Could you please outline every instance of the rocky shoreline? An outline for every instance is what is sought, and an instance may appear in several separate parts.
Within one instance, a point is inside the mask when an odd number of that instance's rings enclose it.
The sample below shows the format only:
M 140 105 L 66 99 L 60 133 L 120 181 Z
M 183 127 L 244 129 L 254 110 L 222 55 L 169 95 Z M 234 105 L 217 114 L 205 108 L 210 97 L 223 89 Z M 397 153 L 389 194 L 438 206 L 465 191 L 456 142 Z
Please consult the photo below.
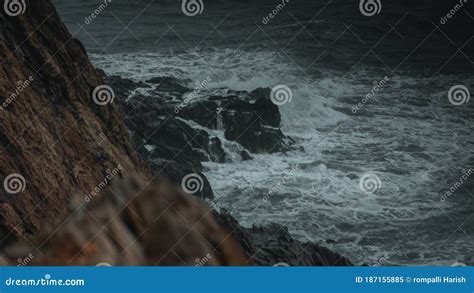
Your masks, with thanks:
M 176 184 L 181 185 L 185 176 L 192 173 L 198 174 L 203 180 L 203 188 L 194 194 L 202 199 L 213 208 L 213 190 L 203 172 L 202 162 L 211 161 L 218 163 L 224 163 L 234 160 L 252 160 L 252 153 L 267 153 L 284 152 L 292 149 L 294 142 L 290 137 L 284 135 L 280 128 L 281 116 L 278 107 L 270 100 L 270 88 L 260 88 L 250 92 L 221 89 L 209 91 L 199 88 L 193 90 L 185 85 L 186 81 L 181 81 L 172 77 L 159 77 L 143 82 L 136 82 L 116 76 L 108 76 L 104 74 L 105 82 L 116 91 L 117 99 L 121 106 L 137 150 L 144 161 L 149 163 L 153 172 L 166 177 Z M 286 227 L 274 224 L 244 228 L 224 209 L 214 210 L 214 214 L 219 224 L 231 233 L 254 263 L 258 265 L 327 266 L 353 265 L 346 258 L 314 243 L 301 243 L 293 238 Z M 226 153 L 223 140 L 237 143 L 240 157 Z M 214 130 L 224 131 L 224 138 L 216 136 Z
M 301 243 L 293 239 L 286 228 L 276 225 L 243 229 L 227 211 L 214 211 L 214 220 L 202 205 L 196 204 L 194 197 L 187 196 L 166 184 L 181 186 L 184 177 L 190 173 L 199 175 L 203 184 L 193 195 L 204 200 L 213 200 L 213 190 L 203 173 L 202 161 L 210 161 L 222 163 L 237 160 L 251 160 L 253 153 L 285 152 L 293 147 L 293 140 L 281 133 L 279 109 L 269 101 L 269 89 L 258 89 L 252 92 L 240 92 L 223 89 L 210 94 L 205 89 L 205 82 L 201 83 L 201 89 L 192 89 L 173 77 L 157 77 L 146 82 L 135 82 L 117 77 L 107 77 L 92 65 L 82 44 L 71 36 L 49 0 L 29 1 L 24 15 L 13 16 L 0 13 L 0 56 L 5 70 L 0 72 L 0 147 L 1 177 L 17 176 L 22 184 L 18 190 L 5 189 L 0 205 L 0 248 L 3 257 L 10 265 L 24 255 L 34 255 L 39 264 L 90 265 L 108 255 L 116 265 L 181 264 L 166 251 L 175 247 L 174 238 L 182 234 L 186 237 L 190 231 L 190 223 L 197 222 L 204 215 L 206 222 L 197 228 L 207 239 L 201 240 L 195 230 L 179 251 L 189 266 L 195 254 L 222 248 L 222 260 L 217 256 L 209 265 L 240 265 L 244 264 L 271 265 L 283 262 L 289 265 L 351 265 L 347 259 L 313 243 Z M 126 174 L 139 178 L 136 182 L 149 182 L 158 177 L 168 179 L 139 190 L 137 198 L 127 200 L 137 183 L 119 189 L 121 196 L 109 188 L 108 183 L 127 179 Z M 104 104 L 93 99 L 97 90 L 105 85 L 113 89 L 116 102 Z M 181 214 L 167 210 L 166 202 L 177 200 L 176 208 L 190 221 L 177 225 Z M 241 255 L 223 229 L 228 230 L 241 246 L 246 256 Z M 15 89 L 21 81 L 32 81 L 18 93 Z M 166 215 L 156 223 L 152 217 L 161 211 Z M 223 137 L 213 135 L 214 129 L 223 132 Z M 159 237 L 165 232 L 173 238 Z M 229 146 L 236 150 L 230 153 L 226 150 Z M 61 224 L 52 225 L 60 218 Z

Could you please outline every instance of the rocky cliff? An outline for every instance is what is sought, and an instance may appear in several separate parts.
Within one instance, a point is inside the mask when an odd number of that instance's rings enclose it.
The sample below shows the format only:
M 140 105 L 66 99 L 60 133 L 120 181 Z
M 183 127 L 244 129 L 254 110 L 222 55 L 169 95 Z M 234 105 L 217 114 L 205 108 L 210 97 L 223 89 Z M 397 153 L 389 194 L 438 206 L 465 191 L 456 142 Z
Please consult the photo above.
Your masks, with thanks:
M 35 258 L 34 264 L 91 265 L 104 262 L 115 265 L 271 265 L 280 262 L 296 265 L 350 265 L 345 258 L 317 245 L 295 241 L 285 228 L 274 225 L 266 227 L 243 228 L 226 212 L 210 211 L 197 197 L 212 199 L 212 189 L 207 181 L 195 196 L 184 194 L 180 185 L 183 175 L 196 171 L 204 178 L 201 162 L 207 160 L 222 162 L 229 160 L 222 148 L 222 140 L 209 135 L 208 131 L 194 125 L 204 114 L 208 115 L 209 129 L 224 128 L 226 138 L 243 146 L 240 159 L 251 159 L 251 152 L 266 152 L 283 151 L 290 147 L 292 141 L 279 130 L 279 110 L 268 101 L 268 90 L 261 89 L 250 93 L 227 91 L 207 98 L 203 105 L 207 108 L 181 100 L 183 93 L 189 90 L 171 78 L 161 77 L 139 85 L 131 81 L 110 77 L 104 80 L 104 74 L 92 66 L 82 45 L 69 34 L 49 0 L 29 1 L 25 10 L 13 15 L 5 9 L 0 14 L 0 134 L 0 176 L 3 186 L 0 208 L 0 244 L 3 257 L 8 264 L 16 264 L 17 259 Z M 154 100 L 127 100 L 129 91 L 139 86 L 155 91 Z
M 126 173 L 143 173 L 130 144 L 127 130 L 122 122 L 123 118 L 114 104 L 103 106 L 94 103 L 92 96 L 94 89 L 103 83 L 101 77 L 91 64 L 81 43 L 68 32 L 50 1 L 28 1 L 24 14 L 9 16 L 6 9 L 2 9 L 0 16 L 0 61 L 2 65 L 0 72 L 0 160 L 1 167 L 0 176 L 5 184 L 0 205 L 0 244 L 26 234 L 34 234 L 45 219 L 51 219 L 60 215 L 70 195 L 76 192 L 87 194 L 94 190 L 102 179 L 107 175 L 107 170 L 114 170 L 120 165 Z

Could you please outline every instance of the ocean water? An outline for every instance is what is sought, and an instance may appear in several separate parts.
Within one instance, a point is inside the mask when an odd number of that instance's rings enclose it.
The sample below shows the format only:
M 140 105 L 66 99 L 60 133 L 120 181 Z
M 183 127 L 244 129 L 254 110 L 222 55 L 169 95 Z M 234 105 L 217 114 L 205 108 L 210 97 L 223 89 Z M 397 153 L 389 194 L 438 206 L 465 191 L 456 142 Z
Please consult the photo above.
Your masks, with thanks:
M 279 1 L 204 1 L 203 14 L 193 17 L 183 15 L 180 1 L 111 1 L 88 25 L 85 20 L 102 2 L 87 0 L 80 4 L 67 0 L 55 0 L 55 4 L 71 32 L 84 43 L 94 64 L 108 73 L 138 80 L 159 76 L 174 76 L 188 81 L 190 88 L 209 78 L 211 82 L 203 93 L 224 87 L 241 91 L 286 84 L 292 91 L 292 101 L 281 106 L 283 131 L 294 139 L 301 149 L 281 154 L 258 154 L 250 161 L 238 161 L 238 145 L 224 140 L 226 151 L 233 160 L 225 164 L 205 163 L 206 173 L 215 191 L 217 206 L 228 209 L 244 226 L 274 222 L 286 225 L 294 236 L 303 241 L 316 241 L 348 257 L 357 264 L 382 265 L 402 265 L 451 264 L 460 260 L 472 265 L 474 227 L 474 175 L 469 169 L 474 168 L 473 135 L 474 100 L 457 106 L 449 102 L 448 92 L 452 86 L 462 85 L 474 92 L 472 33 L 452 27 L 471 24 L 472 7 L 467 7 L 440 31 L 433 25 L 448 9 L 435 1 L 401 1 L 397 4 L 384 3 L 380 16 L 366 17 L 360 13 L 358 1 L 288 1 L 266 25 L 262 19 L 275 9 Z M 222 139 L 222 131 L 208 130 Z M 453 195 L 442 197 L 453 187 Z

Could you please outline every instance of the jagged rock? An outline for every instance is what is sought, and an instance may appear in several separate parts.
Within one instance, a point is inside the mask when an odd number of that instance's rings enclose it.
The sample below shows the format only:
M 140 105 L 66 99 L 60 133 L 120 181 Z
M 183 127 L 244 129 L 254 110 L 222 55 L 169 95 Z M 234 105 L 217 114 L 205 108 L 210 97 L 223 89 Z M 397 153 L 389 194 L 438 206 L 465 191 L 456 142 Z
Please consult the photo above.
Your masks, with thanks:
M 326 248 L 313 243 L 303 243 L 294 239 L 289 233 L 287 228 L 277 224 L 271 224 L 267 226 L 260 227 L 244 228 L 224 209 L 220 213 L 214 212 L 218 223 L 230 231 L 234 231 L 233 236 L 240 244 L 249 257 L 256 265 L 271 266 L 280 263 L 285 263 L 292 266 L 352 266 L 351 262 L 344 257 Z
M 12 174 L 19 174 L 25 179 L 18 194 L 9 191 L 0 203 L 0 245 L 11 265 L 19 256 L 8 257 L 7 242 L 23 239 L 28 247 L 22 257 L 35 250 L 27 245 L 41 246 L 41 255 L 35 257 L 36 264 L 51 265 L 95 265 L 100 262 L 125 265 L 196 265 L 196 259 L 211 256 L 205 265 L 240 265 L 253 263 L 232 238 L 233 230 L 226 231 L 216 224 L 208 209 L 197 203 L 195 197 L 183 194 L 179 187 L 186 173 L 193 172 L 202 177 L 203 184 L 196 195 L 205 199 L 212 198 L 212 189 L 192 157 L 199 153 L 222 160 L 219 141 L 184 121 L 173 116 L 183 94 L 190 90 L 175 80 L 167 78 L 141 83 L 115 78 L 117 99 L 105 105 L 94 102 L 92 95 L 97 86 L 104 84 L 103 73 L 94 70 L 81 43 L 70 36 L 49 0 L 28 1 L 28 7 L 23 15 L 12 17 L 0 11 L 0 53 L 3 69 L 0 73 L 0 159 L 2 180 Z M 105 179 L 118 168 L 122 171 L 115 173 L 118 179 L 126 173 L 135 174 L 140 182 L 131 183 L 109 192 Z M 215 127 L 220 126 L 219 114 L 227 110 L 219 99 L 208 100 L 215 105 Z M 33 80 L 15 99 L 11 99 L 18 82 Z M 263 113 L 270 122 L 262 123 L 262 127 L 277 127 L 277 116 Z M 131 99 L 127 99 L 129 92 L 137 87 L 150 91 L 153 95 L 138 93 Z M 241 243 L 251 246 L 251 232 L 242 229 Z M 166 179 L 150 186 L 150 177 L 161 176 Z M 152 161 L 144 163 L 136 156 L 138 151 Z M 263 264 L 266 256 L 257 254 L 257 262 Z M 163 159 L 182 156 L 179 162 Z M 146 164 L 153 165 L 154 176 L 148 170 Z M 129 128 L 136 146 L 130 143 Z M 73 194 L 80 194 L 77 200 L 71 201 Z M 240 97 L 246 93 L 234 93 Z
M 120 165 L 128 172 L 145 173 L 130 143 L 128 133 L 116 102 L 102 106 L 95 103 L 92 96 L 94 89 L 103 83 L 101 75 L 91 64 L 81 43 L 70 35 L 50 1 L 27 1 L 27 9 L 23 15 L 9 17 L 2 8 L 0 14 L 0 59 L 2 63 L 0 74 L 0 163 L 0 182 L 13 173 L 20 175 L 25 179 L 20 192 L 6 196 L 0 206 L 0 244 L 36 233 L 43 220 L 56 218 L 64 213 L 64 205 L 73 192 L 90 193 L 104 177 L 104 173 Z M 19 83 L 24 85 L 27 80 L 31 82 L 17 93 Z
M 158 84 L 157 88 L 161 91 L 165 92 L 178 93 L 184 94 L 185 92 L 190 91 L 190 89 L 184 86 L 182 81 L 176 78 L 172 77 L 162 76 L 164 77 L 155 77 L 150 79 L 146 81 L 147 83 Z
M 140 146 L 140 153 L 146 159 L 161 158 L 178 162 L 183 165 L 186 169 L 202 170 L 201 162 L 211 160 L 219 162 L 225 162 L 225 153 L 222 148 L 222 144 L 218 138 L 210 136 L 206 131 L 192 127 L 184 120 L 174 115 L 174 108 L 171 103 L 167 102 L 165 97 L 157 96 L 145 96 L 140 95 L 129 98 L 129 95 L 141 84 L 118 77 L 107 77 L 107 83 L 113 88 L 117 88 L 121 89 L 117 96 L 119 101 L 127 115 L 126 123 L 131 131 L 135 141 L 138 146 L 152 145 L 154 149 L 151 155 L 146 148 Z M 179 81 L 177 79 L 160 77 L 147 81 L 150 82 L 163 82 L 159 85 L 174 91 L 182 91 L 181 94 L 188 90 L 179 86 L 175 87 Z
M 247 150 L 242 150 L 240 153 L 241 156 L 243 161 L 252 160 L 253 160 L 253 158 Z
M 156 175 L 161 177 L 166 178 L 180 188 L 182 187 L 183 183 L 183 178 L 188 175 L 193 174 L 197 174 L 202 181 L 201 189 L 197 191 L 192 194 L 202 199 L 214 199 L 214 193 L 210 184 L 206 176 L 202 173 L 198 171 L 191 169 L 187 169 L 180 164 L 174 161 L 164 160 L 158 159 L 151 162 L 152 169 Z
M 259 88 L 249 93 L 244 91 L 235 91 L 227 89 L 223 89 L 207 94 L 207 98 L 197 97 L 191 89 L 184 87 L 178 79 L 170 77 L 159 77 L 146 81 L 158 84 L 155 91 L 149 93 L 149 97 L 140 96 L 130 99 L 125 99 L 136 87 L 140 87 L 140 83 L 135 83 L 112 76 L 110 80 L 111 86 L 120 88 L 129 87 L 127 94 L 121 101 L 127 111 L 132 111 L 136 114 L 129 116 L 133 123 L 127 123 L 133 128 L 133 124 L 141 125 L 136 120 L 140 120 L 144 114 L 148 116 L 173 117 L 180 117 L 185 120 L 192 121 L 206 128 L 215 129 L 223 128 L 226 139 L 237 142 L 250 151 L 254 153 L 287 151 L 294 142 L 290 138 L 284 135 L 280 129 L 281 117 L 278 107 L 270 99 L 270 88 Z M 200 148 L 215 158 L 203 144 Z M 216 161 L 223 162 L 222 156 L 218 156 Z M 201 91 L 199 95 L 204 95 Z
M 224 150 L 223 151 L 222 143 L 220 139 L 216 137 L 212 137 L 209 143 L 209 151 L 212 157 L 213 161 L 220 163 L 225 163 L 226 161 L 226 154 Z
M 38 235 L 26 241 L 21 241 L 3 249 L 0 259 L 7 261 L 1 265 L 18 265 L 17 260 L 29 258 L 27 265 L 35 265 L 92 266 L 100 264 L 119 266 L 139 265 L 144 266 L 168 266 L 172 265 L 189 266 L 236 266 L 253 264 L 233 238 L 232 233 L 224 229 L 217 224 L 211 212 L 193 196 L 187 195 L 164 180 L 150 183 L 142 180 L 128 177 L 114 186 L 113 193 L 94 198 L 84 207 L 80 207 L 82 195 L 64 208 L 68 216 L 59 218 L 51 225 L 45 225 Z M 36 253 L 35 247 L 41 247 L 41 254 Z

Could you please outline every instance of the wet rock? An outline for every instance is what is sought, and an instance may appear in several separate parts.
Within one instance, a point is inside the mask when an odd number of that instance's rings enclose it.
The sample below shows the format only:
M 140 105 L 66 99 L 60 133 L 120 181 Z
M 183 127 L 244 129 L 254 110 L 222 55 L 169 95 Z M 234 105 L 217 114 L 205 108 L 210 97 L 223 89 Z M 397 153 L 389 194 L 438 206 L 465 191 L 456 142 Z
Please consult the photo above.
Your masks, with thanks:
M 136 95 L 132 97 L 128 96 L 138 87 L 142 87 L 143 83 L 138 83 L 116 77 L 112 77 L 107 80 L 113 88 L 117 88 L 121 96 L 120 102 L 132 123 L 126 123 L 133 129 L 133 124 L 141 125 L 134 120 L 143 120 L 137 116 L 150 115 L 164 117 L 179 117 L 185 120 L 194 122 L 205 128 L 223 130 L 226 139 L 237 142 L 253 153 L 269 153 L 285 151 L 289 149 L 294 142 L 288 137 L 283 134 L 280 128 L 281 116 L 278 107 L 270 101 L 270 88 L 259 88 L 251 92 L 223 89 L 212 91 L 194 91 L 182 85 L 183 81 L 170 77 L 159 77 L 148 80 L 146 86 L 153 83 L 156 88 L 148 93 L 149 96 Z M 217 156 L 216 161 L 223 162 L 222 156 Z M 201 149 L 208 153 L 205 147 Z
M 202 199 L 206 199 L 210 200 L 214 199 L 214 193 L 210 184 L 206 176 L 202 173 L 193 169 L 186 169 L 183 165 L 178 163 L 174 161 L 167 160 L 163 160 L 159 159 L 152 162 L 152 168 L 157 177 L 163 177 L 168 179 L 177 186 L 182 189 L 184 183 L 183 179 L 189 175 L 195 174 L 198 179 L 196 182 L 200 181 L 199 185 L 196 191 L 191 194 Z
M 272 266 L 278 263 L 285 263 L 291 266 L 352 266 L 351 262 L 342 256 L 314 243 L 308 242 L 304 243 L 294 239 L 289 233 L 287 228 L 277 224 L 270 224 L 266 226 L 247 228 L 242 227 L 226 210 L 221 210 L 221 213 L 215 212 L 216 218 L 219 224 L 230 231 L 234 231 L 233 236 L 240 244 L 251 260 L 257 265 L 268 266 Z
M 190 91 L 190 89 L 185 86 L 184 87 L 184 82 L 174 77 L 171 77 L 164 76 L 160 77 L 155 77 L 150 79 L 145 82 L 149 83 L 156 84 L 158 89 L 163 92 L 179 93 L 183 94 L 188 91 Z
M 242 150 L 240 153 L 241 156 L 243 161 L 252 160 L 253 160 L 253 158 L 247 150 Z
M 226 154 L 224 150 L 223 151 L 222 143 L 220 139 L 216 137 L 212 137 L 210 141 L 209 146 L 209 153 L 210 153 L 213 160 L 214 161 L 220 163 L 225 163 L 226 161 Z
M 271 264 L 297 252 L 307 251 L 300 263 L 329 263 L 332 254 L 318 247 L 305 250 L 285 232 L 279 236 L 279 242 L 263 252 L 255 249 L 264 247 L 262 238 L 268 236 L 271 230 L 244 229 L 229 216 L 221 216 L 220 221 L 229 231 L 224 230 L 216 224 L 208 209 L 197 203 L 195 198 L 179 190 L 186 175 L 193 174 L 200 177 L 200 186 L 193 194 L 204 199 L 213 198 L 212 189 L 206 177 L 202 174 L 200 161 L 208 158 L 223 161 L 222 143 L 202 129 L 190 126 L 187 120 L 198 121 L 204 108 L 195 111 L 185 120 L 174 117 L 175 109 L 182 95 L 190 90 L 174 78 L 157 78 L 141 83 L 110 76 L 104 83 L 103 74 L 92 66 L 82 45 L 69 34 L 50 0 L 28 1 L 28 8 L 23 16 L 9 17 L 0 13 L 0 55 L 5 57 L 4 70 L 0 72 L 0 97 L 8 96 L 17 83 L 32 76 L 35 81 L 4 111 L 0 111 L 1 179 L 12 173 L 21 173 L 27 183 L 21 194 L 3 199 L 0 203 L 0 235 L 3 249 L 6 242 L 29 237 L 34 245 L 18 255 L 22 257 L 41 245 L 41 255 L 34 258 L 38 265 L 95 265 L 106 260 L 116 265 L 194 265 L 197 257 L 213 254 L 209 265 L 241 265 L 254 263 L 243 255 L 230 234 L 237 235 L 241 244 L 259 264 Z M 109 170 L 118 168 L 142 180 L 123 186 L 112 195 L 107 188 L 89 199 L 88 213 L 83 210 L 83 196 L 98 188 Z M 256 112 L 267 121 L 260 123 L 260 128 L 279 127 L 277 113 L 264 105 L 255 108 L 256 99 L 237 91 L 229 100 L 242 100 L 242 117 Z M 95 88 L 108 82 L 111 84 L 117 97 L 113 104 L 99 105 L 93 101 L 92 94 Z M 219 127 L 223 113 L 240 109 L 227 109 L 220 99 L 208 99 L 215 128 Z M 150 178 L 157 176 L 167 179 L 150 186 Z M 141 93 L 130 94 L 139 87 L 153 94 Z M 75 193 L 80 195 L 73 205 L 69 206 Z M 11 264 L 16 264 L 17 255 L 8 258 Z M 148 161 L 142 161 L 136 155 L 137 151 Z M 49 226 L 45 230 L 39 231 L 41 225 Z M 268 147 L 254 149 L 263 151 Z M 62 219 L 58 224 L 53 219 Z

